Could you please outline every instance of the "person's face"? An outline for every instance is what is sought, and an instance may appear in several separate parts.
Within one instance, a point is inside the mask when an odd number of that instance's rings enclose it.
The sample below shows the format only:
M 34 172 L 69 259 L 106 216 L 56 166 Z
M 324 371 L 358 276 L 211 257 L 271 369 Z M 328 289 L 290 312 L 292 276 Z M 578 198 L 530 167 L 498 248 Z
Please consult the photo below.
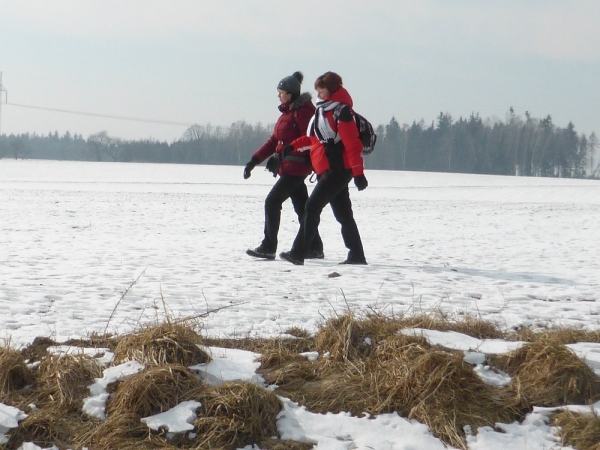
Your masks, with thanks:
M 322 100 L 326 100 L 330 95 L 330 94 L 327 88 L 321 87 L 317 87 L 316 89 L 317 93 L 317 97 Z
M 284 104 L 290 101 L 291 101 L 292 94 L 286 91 L 281 89 L 277 89 L 278 93 L 278 97 L 282 105 L 283 104 Z

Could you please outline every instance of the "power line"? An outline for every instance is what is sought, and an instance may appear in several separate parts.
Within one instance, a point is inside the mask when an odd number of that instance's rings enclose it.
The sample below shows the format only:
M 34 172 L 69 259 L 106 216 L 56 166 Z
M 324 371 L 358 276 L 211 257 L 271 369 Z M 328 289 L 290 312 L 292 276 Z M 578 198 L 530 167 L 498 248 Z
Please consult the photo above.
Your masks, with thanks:
M 139 118 L 127 116 L 121 116 L 88 112 L 68 110 L 29 105 L 14 103 L 7 103 L 4 105 L 41 110 L 64 113 L 88 116 L 98 117 L 121 120 L 125 120 L 141 122 L 180 126 L 185 126 L 187 127 L 195 125 L 195 123 L 181 122 L 147 118 Z

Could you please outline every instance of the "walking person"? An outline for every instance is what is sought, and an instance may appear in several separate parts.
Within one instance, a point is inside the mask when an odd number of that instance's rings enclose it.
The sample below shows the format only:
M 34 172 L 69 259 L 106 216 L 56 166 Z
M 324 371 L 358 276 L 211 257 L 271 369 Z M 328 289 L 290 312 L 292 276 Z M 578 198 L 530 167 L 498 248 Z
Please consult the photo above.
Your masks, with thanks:
M 307 254 L 305 249 L 310 248 L 316 238 L 322 210 L 329 203 L 336 219 L 340 224 L 343 241 L 348 250 L 347 259 L 340 264 L 354 264 L 363 265 L 367 264 L 360 235 L 353 214 L 348 185 L 352 177 L 359 192 L 369 186 L 364 173 L 364 165 L 361 153 L 363 147 L 353 115 L 353 102 L 351 96 L 343 86 L 342 78 L 335 72 L 327 72 L 317 78 L 314 85 L 319 99 L 315 113 L 309 127 L 308 134 L 297 139 L 290 146 L 294 151 L 310 146 L 310 155 L 313 168 L 317 175 L 318 181 L 306 203 L 304 219 L 290 251 L 281 253 L 279 257 L 296 265 L 303 265 Z
M 303 220 L 305 204 L 308 198 L 308 191 L 305 182 L 306 177 L 312 173 L 308 149 L 301 151 L 293 151 L 284 156 L 281 151 L 294 139 L 306 134 L 308 125 L 315 111 L 310 92 L 301 93 L 302 73 L 298 71 L 292 75 L 285 77 L 278 83 L 277 90 L 280 103 L 278 107 L 281 114 L 276 123 L 272 135 L 252 156 L 250 161 L 244 166 L 244 180 L 249 178 L 254 167 L 271 156 L 267 164 L 267 168 L 280 176 L 265 199 L 264 208 L 265 212 L 264 239 L 258 247 L 245 251 L 248 255 L 259 258 L 274 259 L 277 251 L 282 205 L 290 197 L 300 224 Z M 317 230 L 305 256 L 307 258 L 324 258 L 322 241 Z

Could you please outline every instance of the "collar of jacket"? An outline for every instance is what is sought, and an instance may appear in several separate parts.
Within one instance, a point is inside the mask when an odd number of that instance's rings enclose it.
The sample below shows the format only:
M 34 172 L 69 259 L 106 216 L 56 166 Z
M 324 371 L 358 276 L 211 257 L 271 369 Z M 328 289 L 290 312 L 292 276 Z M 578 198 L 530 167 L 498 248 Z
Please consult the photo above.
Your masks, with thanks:
M 311 101 L 312 97 L 310 93 L 306 92 L 300 94 L 297 99 L 292 102 L 285 103 L 278 106 L 279 110 L 283 113 L 300 108 L 306 104 Z

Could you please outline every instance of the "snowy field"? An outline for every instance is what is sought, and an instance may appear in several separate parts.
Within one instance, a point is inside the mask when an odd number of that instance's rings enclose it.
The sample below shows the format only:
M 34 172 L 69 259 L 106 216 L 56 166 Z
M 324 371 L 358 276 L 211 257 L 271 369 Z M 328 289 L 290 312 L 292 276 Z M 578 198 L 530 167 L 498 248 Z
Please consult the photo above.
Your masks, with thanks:
M 263 226 L 263 201 L 275 179 L 260 168 L 245 182 L 240 167 L 0 160 L 0 321 L 3 335 L 16 343 L 30 343 L 35 336 L 48 336 L 59 341 L 103 331 L 115 305 L 130 284 L 137 279 L 108 324 L 110 331 L 126 332 L 162 313 L 162 297 L 175 317 L 193 316 L 220 307 L 234 305 L 206 319 L 206 334 L 213 336 L 277 335 L 292 325 L 314 330 L 324 316 L 350 308 L 359 311 L 369 307 L 396 313 L 439 309 L 455 314 L 468 312 L 507 328 L 535 325 L 600 328 L 600 182 L 583 180 L 503 177 L 433 173 L 366 171 L 371 186 L 365 191 L 350 190 L 369 265 L 365 267 L 338 266 L 346 255 L 338 225 L 328 207 L 323 211 L 321 231 L 325 245 L 325 261 L 309 261 L 301 268 L 280 260 L 264 261 L 248 257 L 244 251 L 261 243 Z M 278 251 L 288 250 L 298 227 L 290 202 L 285 202 Z M 327 277 L 337 271 L 341 277 Z
M 313 331 L 327 318 L 350 309 L 359 313 L 372 309 L 389 313 L 425 313 L 440 310 L 452 316 L 469 313 L 508 329 L 526 326 L 567 327 L 600 330 L 600 181 L 366 170 L 369 188 L 361 192 L 350 186 L 355 213 L 369 266 L 339 266 L 346 255 L 337 223 L 328 207 L 323 211 L 321 228 L 326 258 L 297 267 L 281 260 L 263 261 L 246 256 L 245 249 L 257 246 L 262 240 L 264 199 L 275 179 L 258 167 L 249 180 L 242 180 L 242 167 L 0 160 L 0 340 L 15 346 L 25 345 L 40 335 L 60 341 L 106 331 L 124 334 L 144 323 L 162 321 L 167 307 L 170 318 L 197 316 L 223 307 L 204 319 L 203 335 L 215 337 L 276 336 L 293 325 Z M 286 411 L 294 424 L 303 423 L 305 436 L 312 433 L 318 449 L 372 448 L 411 449 L 444 447 L 423 426 L 394 416 L 369 421 L 343 416 L 325 422 L 288 403 Z M 506 425 L 506 433 L 482 433 L 468 443 L 472 449 L 516 448 L 560 448 L 543 420 L 532 414 L 527 423 Z M 288 250 L 298 227 L 290 202 L 284 205 L 278 252 Z M 356 435 L 355 447 L 331 446 L 318 429 L 325 424 L 341 434 Z M 387 436 L 385 427 L 401 428 L 406 440 L 373 447 L 373 440 L 359 444 L 359 436 Z M 280 429 L 294 435 L 299 430 L 282 422 Z M 432 441 L 421 448 L 419 438 Z

